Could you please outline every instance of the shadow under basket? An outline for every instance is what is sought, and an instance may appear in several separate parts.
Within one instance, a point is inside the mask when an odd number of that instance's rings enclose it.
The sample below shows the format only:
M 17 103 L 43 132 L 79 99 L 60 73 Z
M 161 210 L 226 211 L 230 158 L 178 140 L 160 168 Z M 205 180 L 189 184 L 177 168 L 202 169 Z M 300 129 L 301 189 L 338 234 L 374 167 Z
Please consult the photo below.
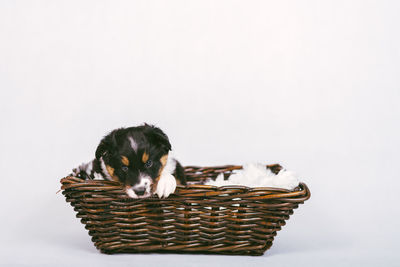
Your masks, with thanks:
M 292 191 L 283 189 L 261 187 L 229 186 L 218 187 L 200 184 L 209 178 L 214 179 L 222 172 L 227 177 L 234 171 L 242 168 L 242 166 L 227 165 L 218 167 L 203 167 L 189 166 L 185 167 L 188 185 L 184 186 L 178 185 L 174 194 L 165 199 L 154 197 L 143 199 L 132 199 L 127 196 L 118 182 L 99 180 L 83 180 L 79 178 L 69 176 L 61 179 L 62 187 L 62 192 L 74 209 L 92 238 L 93 243 L 101 252 L 109 254 L 117 253 L 148 252 L 175 252 L 262 255 L 271 246 L 274 238 L 296 208 L 306 200 L 310 198 L 310 192 L 306 185 L 302 183 Z M 279 173 L 281 166 L 277 164 L 266 166 L 275 173 Z

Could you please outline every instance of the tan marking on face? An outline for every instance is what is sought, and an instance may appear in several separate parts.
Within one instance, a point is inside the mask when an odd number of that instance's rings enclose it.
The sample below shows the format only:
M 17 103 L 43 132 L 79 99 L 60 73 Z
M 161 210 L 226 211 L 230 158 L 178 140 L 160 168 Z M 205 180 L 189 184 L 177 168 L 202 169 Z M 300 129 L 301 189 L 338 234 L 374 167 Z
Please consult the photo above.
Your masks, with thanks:
M 160 161 L 162 165 L 162 167 L 163 169 L 166 164 L 168 159 L 168 154 L 164 155 L 163 155 L 160 160 Z
M 148 161 L 149 157 L 149 156 L 145 151 L 142 157 L 142 162 L 145 163 Z
M 154 194 L 157 188 L 157 185 L 160 178 L 160 174 L 157 178 L 155 178 L 153 182 L 150 187 L 151 187 L 150 190 L 152 194 Z
M 113 181 L 119 181 L 119 178 L 115 175 L 114 174 L 114 168 L 110 167 L 112 166 L 106 165 L 106 169 L 109 174 L 112 178 Z
M 113 176 L 114 174 L 114 168 L 110 167 L 112 166 L 106 165 L 107 172 L 108 172 L 110 176 Z
M 129 160 L 126 156 L 122 156 L 121 159 L 122 164 L 126 165 L 124 166 L 129 166 Z

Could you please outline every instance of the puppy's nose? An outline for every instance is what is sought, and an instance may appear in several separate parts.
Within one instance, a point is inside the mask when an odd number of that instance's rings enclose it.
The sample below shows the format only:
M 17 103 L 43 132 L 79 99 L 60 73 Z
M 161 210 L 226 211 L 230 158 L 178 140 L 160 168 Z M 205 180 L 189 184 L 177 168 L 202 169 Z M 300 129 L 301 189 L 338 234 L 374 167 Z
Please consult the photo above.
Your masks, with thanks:
M 144 194 L 146 190 L 146 188 L 144 187 L 141 187 L 134 189 L 134 192 L 139 196 L 145 195 Z

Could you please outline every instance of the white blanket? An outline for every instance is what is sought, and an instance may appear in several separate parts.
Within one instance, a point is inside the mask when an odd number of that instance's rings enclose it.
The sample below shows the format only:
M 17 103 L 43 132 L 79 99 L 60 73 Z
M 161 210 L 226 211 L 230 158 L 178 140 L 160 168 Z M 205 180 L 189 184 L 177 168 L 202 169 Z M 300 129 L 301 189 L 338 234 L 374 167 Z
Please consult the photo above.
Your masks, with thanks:
M 299 179 L 293 172 L 282 169 L 278 174 L 275 174 L 265 167 L 265 165 L 258 163 L 250 163 L 244 165 L 242 170 L 239 170 L 231 174 L 228 180 L 224 180 L 224 177 L 222 173 L 214 180 L 207 181 L 206 185 L 220 186 L 235 185 L 242 185 L 250 187 L 267 187 L 282 188 L 292 190 L 299 185 Z

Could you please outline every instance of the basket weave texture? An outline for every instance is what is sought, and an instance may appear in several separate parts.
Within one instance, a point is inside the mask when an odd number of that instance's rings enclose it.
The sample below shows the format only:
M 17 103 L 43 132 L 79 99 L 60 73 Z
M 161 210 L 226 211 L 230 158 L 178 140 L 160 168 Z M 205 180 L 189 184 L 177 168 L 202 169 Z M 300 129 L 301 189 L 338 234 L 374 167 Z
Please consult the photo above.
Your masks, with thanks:
M 164 251 L 177 252 L 262 255 L 272 244 L 274 238 L 285 222 L 297 207 L 310 197 L 310 191 L 303 182 L 293 191 L 283 189 L 239 186 L 227 186 L 219 187 L 200 184 L 209 178 L 214 179 L 222 172 L 226 176 L 243 166 L 226 165 L 218 167 L 203 167 L 189 166 L 185 167 L 188 185 L 184 186 L 178 185 L 175 193 L 164 199 L 154 197 L 143 199 L 132 199 L 128 197 L 119 183 L 110 181 L 96 180 L 83 180 L 79 178 L 70 176 L 61 179 L 63 193 L 67 202 L 71 204 L 92 238 L 95 246 L 102 252 L 107 254 L 133 252 L 159 252 Z M 282 168 L 278 164 L 266 166 L 276 173 Z

